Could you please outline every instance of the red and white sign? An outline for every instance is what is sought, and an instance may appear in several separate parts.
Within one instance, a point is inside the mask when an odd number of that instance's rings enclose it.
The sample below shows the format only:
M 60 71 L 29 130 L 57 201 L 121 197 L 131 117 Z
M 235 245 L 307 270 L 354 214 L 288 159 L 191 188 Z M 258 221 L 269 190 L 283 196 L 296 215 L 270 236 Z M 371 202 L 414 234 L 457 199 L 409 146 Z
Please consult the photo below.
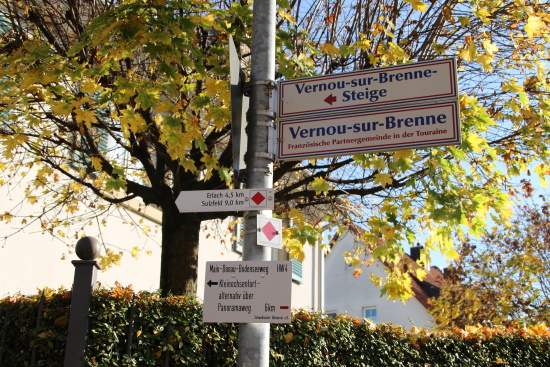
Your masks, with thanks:
M 257 229 L 258 233 L 257 238 L 257 244 L 261 246 L 274 247 L 272 248 L 282 249 L 282 220 L 275 218 L 265 216 L 261 215 L 257 215 Z
M 460 143 L 459 101 L 453 101 L 420 105 L 396 107 L 384 109 L 333 115 L 320 117 L 303 117 L 279 122 L 279 141 L 278 160 L 298 160 L 321 157 L 355 154 L 359 153 L 387 151 L 456 144 Z
M 297 116 L 329 114 L 346 111 L 376 109 L 394 105 L 402 105 L 416 103 L 424 103 L 458 98 L 458 91 L 456 73 L 456 60 L 452 58 L 406 64 L 344 73 L 282 81 L 279 84 L 279 120 L 293 119 Z
M 181 213 L 196 212 L 214 212 L 264 210 L 273 210 L 274 206 L 274 191 L 271 187 L 264 189 L 212 190 L 182 191 L 176 200 L 176 205 Z

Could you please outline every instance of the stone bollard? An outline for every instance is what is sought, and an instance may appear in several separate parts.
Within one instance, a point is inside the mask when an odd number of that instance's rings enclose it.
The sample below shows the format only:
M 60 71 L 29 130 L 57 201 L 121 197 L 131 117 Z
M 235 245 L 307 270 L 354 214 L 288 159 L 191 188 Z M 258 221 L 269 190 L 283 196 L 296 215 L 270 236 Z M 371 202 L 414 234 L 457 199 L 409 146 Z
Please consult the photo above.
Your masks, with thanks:
M 69 316 L 68 333 L 64 361 L 64 367 L 79 367 L 83 365 L 83 358 L 85 353 L 88 330 L 88 321 L 90 309 L 90 303 L 92 292 L 96 287 L 97 270 L 101 268 L 95 259 L 100 255 L 100 244 L 98 240 L 92 237 L 84 237 L 77 242 L 75 250 L 77 255 L 81 260 L 73 260 L 72 263 L 75 267 L 75 271 L 70 312 Z

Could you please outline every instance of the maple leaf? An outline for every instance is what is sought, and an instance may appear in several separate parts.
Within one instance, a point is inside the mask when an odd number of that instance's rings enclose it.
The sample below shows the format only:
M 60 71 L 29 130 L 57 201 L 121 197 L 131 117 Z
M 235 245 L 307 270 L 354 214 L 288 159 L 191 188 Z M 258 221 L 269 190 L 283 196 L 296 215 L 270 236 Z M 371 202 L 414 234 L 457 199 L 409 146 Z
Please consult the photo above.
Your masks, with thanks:
M 498 47 L 489 40 L 483 40 L 482 43 L 483 47 L 488 55 L 489 55 L 493 56 L 499 50 Z
M 494 59 L 491 55 L 485 54 L 481 54 L 483 55 L 478 55 L 476 61 L 480 63 L 482 65 L 483 69 L 489 72 L 492 72 L 493 70 L 492 63 Z
M 332 57 L 334 57 L 340 55 L 340 52 L 338 48 L 332 44 L 330 43 L 326 43 L 320 46 L 320 48 L 321 52 L 326 53 L 327 53 Z
M 135 100 L 139 103 L 138 107 L 146 111 L 148 108 L 156 106 L 159 102 L 159 91 L 150 88 L 138 89 L 138 95 Z
M 279 18 L 280 18 L 287 21 L 292 24 L 297 24 L 293 15 L 286 11 L 285 12 L 282 8 L 278 9 L 278 14 Z
M 421 0 L 403 0 L 406 2 L 410 3 L 412 6 L 414 10 L 419 10 L 417 11 L 425 12 L 427 8 L 427 4 L 422 2 Z
M 91 159 L 92 166 L 98 171 L 102 171 L 102 166 L 101 159 L 98 157 L 93 157 L 89 158 Z
M 525 26 L 525 31 L 530 39 L 533 40 L 535 36 L 543 34 L 542 33 L 542 31 L 547 30 L 548 26 L 547 25 L 542 19 L 542 18 L 538 16 L 530 15 Z
M 225 167 L 218 167 L 217 170 L 218 174 L 222 180 L 224 180 L 227 186 L 230 186 L 232 180 L 231 173 L 230 169 L 229 169 Z
M 375 175 L 374 182 L 376 184 L 380 184 L 384 189 L 388 184 L 392 184 L 393 180 L 393 179 L 390 174 L 386 173 L 379 173 Z
M 540 323 L 530 328 L 530 331 L 535 335 L 543 337 L 548 336 L 550 336 L 550 331 L 548 327 L 547 327 L 545 323 Z
M 205 165 L 206 170 L 204 179 L 207 180 L 212 176 L 212 170 L 216 168 L 218 164 L 218 160 L 216 156 L 214 155 L 210 155 L 205 153 L 201 159 L 201 160 Z
M 487 145 L 486 141 L 487 140 L 483 138 L 476 134 L 472 134 L 466 138 L 464 142 L 464 144 L 468 146 L 471 150 L 477 153 L 481 153 L 482 151 L 482 147 Z
M 77 109 L 73 112 L 75 113 L 76 121 L 79 123 L 84 123 L 89 129 L 92 125 L 92 124 L 96 122 L 96 117 L 94 112 L 90 110 L 86 109 L 86 110 Z
M 411 150 L 400 150 L 393 153 L 393 157 L 395 160 L 408 158 L 412 156 L 415 153 Z
M 60 101 L 62 102 L 52 102 L 50 103 L 50 107 L 53 113 L 60 116 L 63 115 L 68 116 L 72 111 L 72 105 L 64 101 Z
M 147 124 L 144 118 L 140 114 L 136 114 L 133 110 L 129 109 L 125 109 L 121 111 L 120 121 L 123 131 L 125 137 L 129 137 L 129 133 L 139 133 L 145 131 L 147 128 Z
M 28 141 L 28 136 L 21 134 L 16 134 L 14 135 L 2 136 L 3 141 L 2 143 L 5 147 L 6 148 L 3 153 L 3 155 L 7 158 L 9 158 L 13 157 L 14 152 L 16 151 L 17 147 Z
M 106 178 L 105 183 L 105 190 L 108 191 L 114 190 L 112 191 L 126 190 L 126 181 L 125 179 L 120 177 L 116 178 L 108 177 L 110 178 Z
M 324 179 L 321 177 L 315 177 L 313 182 L 312 184 L 312 188 L 314 188 L 316 192 L 316 195 L 322 194 L 326 195 L 330 189 L 331 187 L 329 183 Z
M 476 59 L 477 54 L 477 50 L 476 46 L 474 42 L 471 42 L 468 46 L 468 47 L 460 51 L 459 54 L 460 57 L 467 61 L 472 61 Z
M 81 82 L 81 92 L 84 93 L 89 94 L 93 94 L 102 89 L 101 85 L 98 85 L 95 81 L 91 79 L 84 80 L 86 81 Z

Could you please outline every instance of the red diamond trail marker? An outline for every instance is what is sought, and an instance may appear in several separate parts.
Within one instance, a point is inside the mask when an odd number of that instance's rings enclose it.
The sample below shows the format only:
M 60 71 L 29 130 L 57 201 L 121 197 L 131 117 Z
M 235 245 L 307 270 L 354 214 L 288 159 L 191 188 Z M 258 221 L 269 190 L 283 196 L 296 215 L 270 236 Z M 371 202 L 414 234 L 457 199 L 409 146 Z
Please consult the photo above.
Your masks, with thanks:
M 282 222 L 280 219 L 268 217 L 261 215 L 257 215 L 257 229 L 258 233 L 257 238 L 257 244 L 261 246 L 273 247 L 274 248 L 282 249 Z
M 262 229 L 262 231 L 266 237 L 269 241 L 272 241 L 274 237 L 278 235 L 279 233 L 272 223 L 270 222 L 267 223 Z
M 260 205 L 266 198 L 259 190 L 256 194 L 251 197 L 251 199 L 256 205 Z

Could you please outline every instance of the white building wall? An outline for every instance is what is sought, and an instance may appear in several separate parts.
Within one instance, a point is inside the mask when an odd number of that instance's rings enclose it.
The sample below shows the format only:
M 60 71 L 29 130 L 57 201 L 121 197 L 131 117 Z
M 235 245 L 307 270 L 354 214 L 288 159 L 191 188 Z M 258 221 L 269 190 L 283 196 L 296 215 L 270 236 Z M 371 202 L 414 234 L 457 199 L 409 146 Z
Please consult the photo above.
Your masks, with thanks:
M 70 290 L 73 281 L 74 267 L 70 261 L 78 259 L 72 247 L 48 234 L 42 233 L 40 225 L 36 223 L 13 235 L 4 243 L 0 243 L 0 298 L 18 293 L 31 295 L 46 287 L 56 289 L 63 287 Z M 116 282 L 123 286 L 131 285 L 134 290 L 156 291 L 159 287 L 161 246 L 160 211 L 148 207 L 146 217 L 127 209 L 124 215 L 130 215 L 136 223 L 142 220 L 140 227 L 129 225 L 129 219 L 117 213 L 108 217 L 106 226 L 86 226 L 86 235 L 96 238 L 116 252 L 124 251 L 120 264 L 98 273 L 98 281 L 103 285 L 109 287 L 114 286 Z M 229 220 L 219 223 L 204 223 L 200 241 L 197 296 L 202 300 L 204 296 L 206 261 L 238 261 L 242 259 L 240 253 L 233 251 L 231 239 L 232 235 L 228 230 Z M 303 266 L 303 283 L 292 282 L 292 307 L 297 308 L 303 307 L 308 308 L 313 305 L 312 256 L 306 256 Z M 0 187 L 0 214 L 10 211 L 22 198 L 23 186 L 13 185 L 8 192 L 6 187 Z M 10 224 L 0 220 L 0 238 L 15 232 L 20 219 L 14 219 Z M 36 205 L 25 204 L 18 212 L 18 216 L 31 214 L 42 209 Z M 139 259 L 132 257 L 131 252 L 134 246 L 140 247 Z M 143 226 L 150 228 L 147 237 L 142 230 Z M 74 246 L 76 239 L 65 239 Z M 273 254 L 283 259 L 283 254 Z M 100 217 L 96 222 L 102 222 Z
M 327 312 L 345 313 L 351 316 L 364 317 L 363 308 L 368 307 L 375 307 L 377 311 L 377 323 L 391 323 L 408 328 L 413 326 L 429 328 L 435 326 L 429 314 L 419 301 L 413 297 L 405 303 L 388 300 L 386 296 L 380 297 L 380 290 L 369 279 L 371 271 L 378 276 L 385 276 L 385 266 L 379 261 L 374 262 L 370 267 L 365 267 L 361 276 L 353 277 L 354 268 L 347 265 L 343 257 L 344 252 L 349 251 L 354 247 L 354 237 L 348 233 L 339 238 L 326 259 L 326 271 L 325 275 L 326 295 L 325 299 Z

